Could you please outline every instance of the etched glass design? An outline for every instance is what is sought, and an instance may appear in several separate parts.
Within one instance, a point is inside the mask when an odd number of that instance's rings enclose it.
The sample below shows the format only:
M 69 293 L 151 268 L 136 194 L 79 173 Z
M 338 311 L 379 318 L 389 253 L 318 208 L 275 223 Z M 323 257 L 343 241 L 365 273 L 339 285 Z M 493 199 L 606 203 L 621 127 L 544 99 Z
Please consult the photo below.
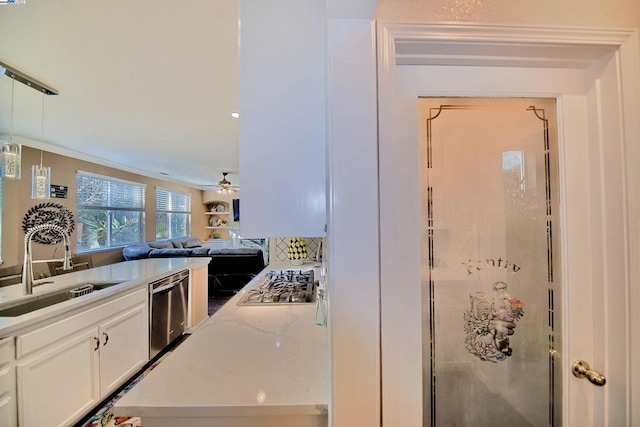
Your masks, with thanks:
M 561 351 L 559 313 L 559 247 L 558 240 L 557 139 L 555 132 L 555 99 L 444 98 L 419 98 L 422 178 L 421 187 L 423 214 L 422 228 L 423 364 L 424 426 L 559 426 L 561 422 L 561 377 L 557 360 Z

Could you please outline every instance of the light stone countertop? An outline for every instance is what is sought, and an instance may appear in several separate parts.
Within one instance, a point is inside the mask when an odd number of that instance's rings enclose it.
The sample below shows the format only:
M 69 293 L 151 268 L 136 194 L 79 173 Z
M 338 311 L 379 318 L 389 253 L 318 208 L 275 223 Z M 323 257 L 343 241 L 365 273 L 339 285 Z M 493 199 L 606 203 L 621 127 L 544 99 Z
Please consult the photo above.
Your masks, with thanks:
M 207 418 L 245 416 L 284 415 L 326 415 L 330 394 L 327 328 L 315 325 L 316 303 L 281 305 L 238 306 L 237 302 L 256 280 L 270 270 L 302 269 L 306 270 L 317 266 L 310 264 L 293 267 L 288 263 L 275 263 L 270 265 L 201 326 L 140 382 L 115 404 L 114 415 L 121 416 L 157 417 L 202 417 Z M 317 280 L 319 268 L 315 268 Z
M 212 260 L 208 257 L 191 257 L 187 258 L 178 257 L 174 258 L 162 258 L 126 261 L 85 270 L 54 276 L 46 279 L 54 282 L 33 287 L 33 295 L 42 295 L 66 288 L 72 288 L 76 285 L 85 282 L 91 282 L 122 281 L 122 283 L 103 290 L 97 291 L 29 313 L 15 317 L 0 317 L 0 337 L 5 337 L 21 329 L 82 307 L 97 304 L 106 299 L 140 287 L 147 286 L 149 282 L 160 279 L 186 268 L 194 268 L 208 264 Z M 30 298 L 22 295 L 22 284 L 0 287 L 0 305 L 24 298 Z

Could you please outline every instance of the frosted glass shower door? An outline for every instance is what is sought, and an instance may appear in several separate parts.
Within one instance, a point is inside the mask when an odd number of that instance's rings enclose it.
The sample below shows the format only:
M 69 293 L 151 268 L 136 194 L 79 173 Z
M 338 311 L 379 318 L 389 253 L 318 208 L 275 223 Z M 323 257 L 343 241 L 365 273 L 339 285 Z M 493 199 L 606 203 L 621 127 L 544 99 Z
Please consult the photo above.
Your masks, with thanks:
M 555 99 L 530 98 L 419 98 L 421 136 L 421 198 L 423 375 L 424 425 L 443 426 L 557 426 L 561 424 L 562 379 L 557 358 L 561 351 L 560 332 L 560 282 L 558 200 L 558 166 Z

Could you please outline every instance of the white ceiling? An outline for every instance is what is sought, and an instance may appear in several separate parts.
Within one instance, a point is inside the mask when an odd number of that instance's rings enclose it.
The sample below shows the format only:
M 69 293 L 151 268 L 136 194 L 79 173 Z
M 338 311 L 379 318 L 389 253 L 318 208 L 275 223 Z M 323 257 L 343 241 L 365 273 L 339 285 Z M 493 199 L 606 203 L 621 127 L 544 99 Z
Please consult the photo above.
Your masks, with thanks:
M 221 172 L 231 172 L 228 178 L 234 185 L 238 185 L 238 120 L 230 117 L 230 112 L 238 110 L 238 0 L 112 0 L 108 1 L 66 0 L 27 0 L 23 5 L 0 6 L 0 61 L 5 63 L 57 89 L 58 96 L 43 96 L 39 92 L 0 74 L 0 134 L 11 134 L 25 144 L 106 164 L 115 163 L 124 169 L 201 188 L 217 183 L 222 177 Z M 13 85 L 13 109 L 11 95 Z

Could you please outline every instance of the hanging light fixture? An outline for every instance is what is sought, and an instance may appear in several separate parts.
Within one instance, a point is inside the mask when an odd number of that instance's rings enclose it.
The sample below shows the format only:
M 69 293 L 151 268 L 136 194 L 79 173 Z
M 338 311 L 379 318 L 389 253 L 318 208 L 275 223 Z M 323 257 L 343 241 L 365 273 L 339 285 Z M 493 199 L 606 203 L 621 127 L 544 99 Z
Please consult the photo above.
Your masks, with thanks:
M 32 165 L 31 199 L 50 199 L 51 177 L 51 168 L 42 164 L 42 150 L 41 152 L 41 158 L 40 165 Z
M 235 186 L 232 186 L 231 182 L 226 179 L 228 172 L 223 172 L 223 179 L 220 181 L 218 183 L 219 188 L 217 192 L 220 194 L 231 194 L 236 192 Z
M 43 95 L 43 105 L 44 103 L 44 95 L 58 95 L 59 92 L 54 88 L 20 71 L 1 61 L 0 62 L 0 74 L 5 75 L 12 79 L 11 100 L 11 121 L 9 139 L 0 141 L 2 145 L 0 161 L 0 177 L 10 179 L 21 179 L 21 145 L 13 142 L 13 123 L 14 91 L 15 81 L 22 83 L 42 93 Z M 24 3 L 24 0 L 0 0 L 0 5 L 9 4 Z
M 31 197 L 33 199 L 50 199 L 51 177 L 51 168 L 47 166 L 43 166 L 43 152 L 41 149 L 40 165 L 32 165 Z M 44 92 L 42 98 L 42 111 L 41 134 L 41 141 L 44 142 Z
M 13 142 L 13 127 L 14 105 L 14 92 L 15 80 L 12 80 L 11 93 L 11 107 L 10 130 L 8 140 L 2 140 L 2 148 L 0 166 L 0 175 L 2 178 L 13 179 L 21 179 L 21 145 Z

